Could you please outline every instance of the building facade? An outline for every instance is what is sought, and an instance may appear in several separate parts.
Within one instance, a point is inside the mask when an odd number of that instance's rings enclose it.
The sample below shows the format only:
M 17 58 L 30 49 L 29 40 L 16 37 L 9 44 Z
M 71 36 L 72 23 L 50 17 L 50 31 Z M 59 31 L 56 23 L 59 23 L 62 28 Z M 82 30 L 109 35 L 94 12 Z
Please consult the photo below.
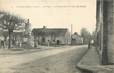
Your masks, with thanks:
M 71 44 L 74 45 L 82 45 L 83 43 L 83 36 L 82 38 L 79 34 L 78 36 L 78 33 L 75 32 L 72 36 Z
M 32 32 L 34 39 L 34 46 L 43 45 L 48 45 L 46 46 L 55 45 L 66 45 L 70 44 L 70 39 L 71 41 L 70 36 L 70 34 L 68 30 L 69 29 L 64 28 L 66 29 L 62 28 L 46 28 L 45 26 L 42 28 L 33 29 Z
M 97 47 L 100 53 L 101 61 L 102 64 L 107 64 L 105 65 L 110 64 L 114 64 L 114 46 L 113 48 L 114 42 L 114 11 L 113 13 L 114 9 L 114 5 L 113 7 L 114 3 L 114 0 L 97 0 L 97 15 L 96 13 L 97 17 L 97 22 L 96 27 L 97 25 L 96 29 L 97 35 L 97 46 L 99 47 Z

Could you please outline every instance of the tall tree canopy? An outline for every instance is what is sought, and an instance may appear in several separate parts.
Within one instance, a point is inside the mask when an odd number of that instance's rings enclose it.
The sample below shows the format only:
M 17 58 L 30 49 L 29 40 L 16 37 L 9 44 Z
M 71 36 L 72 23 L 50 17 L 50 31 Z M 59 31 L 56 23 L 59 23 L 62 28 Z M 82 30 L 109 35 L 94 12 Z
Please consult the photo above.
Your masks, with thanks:
M 0 12 L 0 28 L 4 30 L 7 30 L 9 38 L 9 43 L 8 48 L 12 47 L 11 46 L 11 36 L 13 32 L 13 30 L 21 29 L 22 27 L 21 28 L 19 27 L 23 25 L 22 24 L 25 20 L 18 16 L 5 12 Z

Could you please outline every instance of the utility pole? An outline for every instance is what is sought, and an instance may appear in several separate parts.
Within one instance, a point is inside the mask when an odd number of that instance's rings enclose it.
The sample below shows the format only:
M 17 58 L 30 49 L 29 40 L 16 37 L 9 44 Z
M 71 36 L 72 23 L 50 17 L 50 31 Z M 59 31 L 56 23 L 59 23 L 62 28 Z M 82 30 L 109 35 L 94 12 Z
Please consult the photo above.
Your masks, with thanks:
M 71 23 L 71 46 L 72 44 L 72 30 L 73 32 L 72 28 L 73 30 L 73 25 Z

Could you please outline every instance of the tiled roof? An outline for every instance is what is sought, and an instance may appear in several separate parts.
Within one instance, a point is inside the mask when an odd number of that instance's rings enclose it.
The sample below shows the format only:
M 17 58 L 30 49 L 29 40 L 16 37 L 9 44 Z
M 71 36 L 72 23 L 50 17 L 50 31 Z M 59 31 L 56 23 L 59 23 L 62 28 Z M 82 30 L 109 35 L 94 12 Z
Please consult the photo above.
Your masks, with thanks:
M 33 29 L 32 31 L 33 35 L 39 36 L 44 35 L 50 35 L 61 36 L 59 35 L 64 36 L 68 30 L 67 28 L 44 28 L 46 29 L 42 28 L 36 28 L 38 29 Z

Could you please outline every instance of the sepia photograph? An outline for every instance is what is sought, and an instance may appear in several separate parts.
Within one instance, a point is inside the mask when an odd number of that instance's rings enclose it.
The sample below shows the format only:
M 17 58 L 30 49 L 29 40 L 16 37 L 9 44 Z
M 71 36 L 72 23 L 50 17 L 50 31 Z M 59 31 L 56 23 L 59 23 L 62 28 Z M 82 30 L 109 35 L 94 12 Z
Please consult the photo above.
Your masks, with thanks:
M 0 73 L 114 73 L 114 19 L 114 0 L 0 0 Z

